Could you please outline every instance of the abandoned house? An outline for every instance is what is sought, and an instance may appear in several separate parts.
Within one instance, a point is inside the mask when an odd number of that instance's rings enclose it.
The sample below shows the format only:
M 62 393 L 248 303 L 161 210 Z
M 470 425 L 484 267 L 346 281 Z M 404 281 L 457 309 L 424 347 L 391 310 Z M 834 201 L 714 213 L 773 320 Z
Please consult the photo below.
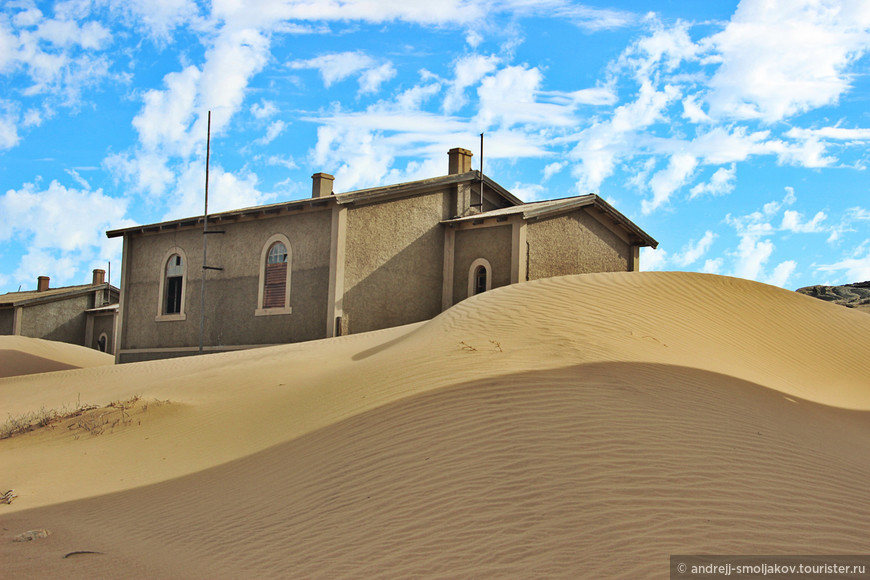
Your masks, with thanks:
M 128 362 L 287 343 L 382 329 L 429 319 L 469 296 L 512 283 L 566 274 L 638 270 L 639 247 L 658 245 L 654 239 L 595 194 L 526 204 L 480 172 L 471 170 L 472 152 L 458 147 L 449 151 L 447 176 L 344 193 L 334 193 L 332 175 L 315 173 L 311 198 L 153 224 L 106 232 L 110 238 L 123 237 L 123 258 L 116 362 Z
M 39 275 L 36 290 L 13 292 L 0 295 L 0 335 L 14 335 L 51 340 L 80 345 L 114 354 L 114 345 L 119 296 L 119 289 L 106 282 L 104 269 L 95 269 L 91 284 L 54 288 L 50 288 L 50 277 Z

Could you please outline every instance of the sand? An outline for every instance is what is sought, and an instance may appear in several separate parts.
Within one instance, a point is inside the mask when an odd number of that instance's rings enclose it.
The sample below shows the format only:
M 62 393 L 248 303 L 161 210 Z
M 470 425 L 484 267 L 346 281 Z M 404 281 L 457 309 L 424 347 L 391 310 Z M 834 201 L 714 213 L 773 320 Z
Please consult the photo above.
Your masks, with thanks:
M 113 356 L 85 347 L 60 342 L 17 336 L 0 336 L 0 378 L 57 371 L 78 368 L 88 368 L 98 366 L 112 365 L 114 361 Z
M 140 396 L 127 422 L 96 436 L 79 428 L 45 429 L 0 441 L 0 489 L 15 488 L 20 498 L 0 508 L 0 560 L 11 577 L 58 575 L 73 577 L 238 578 L 482 577 L 667 578 L 670 553 L 791 554 L 870 553 L 870 332 L 868 314 L 746 280 L 690 273 L 628 273 L 561 277 L 502 288 L 468 300 L 428 322 L 363 335 L 233 353 L 0 379 L 1 415 L 86 402 L 101 405 Z M 50 529 L 49 538 L 13 544 L 12 536 L 36 528 Z

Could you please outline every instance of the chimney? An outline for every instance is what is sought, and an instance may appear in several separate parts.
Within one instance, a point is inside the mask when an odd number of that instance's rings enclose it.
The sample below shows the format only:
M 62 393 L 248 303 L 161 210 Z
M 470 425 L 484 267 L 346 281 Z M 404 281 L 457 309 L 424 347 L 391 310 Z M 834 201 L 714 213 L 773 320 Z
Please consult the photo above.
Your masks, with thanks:
M 471 151 L 463 148 L 454 148 L 448 151 L 449 161 L 449 175 L 462 174 L 471 171 L 471 159 L 473 155 Z
M 47 276 L 39 276 L 38 279 L 37 292 L 43 292 L 48 290 L 49 286 L 50 278 Z
M 312 198 L 320 198 L 330 196 L 333 192 L 333 188 L 334 176 L 322 172 L 320 173 L 315 173 L 312 177 Z
M 101 285 L 105 283 L 105 270 L 99 269 L 93 269 L 93 280 L 92 285 Z

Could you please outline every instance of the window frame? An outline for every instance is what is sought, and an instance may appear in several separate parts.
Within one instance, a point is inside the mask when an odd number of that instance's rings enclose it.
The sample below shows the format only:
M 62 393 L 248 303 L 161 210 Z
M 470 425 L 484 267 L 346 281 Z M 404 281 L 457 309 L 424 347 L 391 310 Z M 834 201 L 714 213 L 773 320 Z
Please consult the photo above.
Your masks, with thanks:
M 186 254 L 182 248 L 178 247 L 173 247 L 166 252 L 161 262 L 161 268 L 159 284 L 156 321 L 161 322 L 182 321 L 187 319 L 185 310 L 186 302 L 186 292 L 188 284 L 188 260 Z M 181 286 L 179 312 L 170 314 L 166 314 L 166 304 L 168 288 L 168 279 L 167 272 L 169 261 L 172 257 L 177 255 L 181 258 L 182 264 Z
M 484 258 L 477 258 L 470 264 L 468 276 L 468 291 L 467 296 L 470 297 L 488 291 L 492 289 L 492 268 L 489 261 Z M 484 267 L 486 278 L 485 290 L 482 292 L 475 292 L 477 284 L 476 283 L 476 274 L 479 267 Z
M 257 307 L 255 311 L 255 316 L 287 315 L 292 313 L 292 308 L 290 305 L 292 262 L 292 247 L 286 235 L 282 234 L 273 234 L 265 243 L 262 247 L 259 268 L 258 292 Z M 265 308 L 264 306 L 266 275 L 266 268 L 270 251 L 276 243 L 282 243 L 287 251 L 285 291 L 284 307 L 279 307 Z

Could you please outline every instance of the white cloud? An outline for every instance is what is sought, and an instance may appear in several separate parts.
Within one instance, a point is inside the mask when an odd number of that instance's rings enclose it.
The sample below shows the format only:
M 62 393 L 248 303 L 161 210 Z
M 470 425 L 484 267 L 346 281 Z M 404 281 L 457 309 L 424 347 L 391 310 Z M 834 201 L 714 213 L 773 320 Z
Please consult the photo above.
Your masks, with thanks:
M 209 213 L 213 213 L 265 204 L 273 200 L 273 196 L 262 193 L 258 188 L 258 177 L 253 173 L 245 171 L 236 174 L 226 171 L 218 165 L 212 165 L 209 172 Z M 174 202 L 162 219 L 167 220 L 202 215 L 204 208 L 204 194 L 205 172 L 204 167 L 197 163 L 187 163 L 181 171 L 173 189 L 175 196 Z
M 120 258 L 120 245 L 104 237 L 104 232 L 108 229 L 133 225 L 131 221 L 125 218 L 128 202 L 105 195 L 101 189 L 93 191 L 68 188 L 53 180 L 46 189 L 40 190 L 36 183 L 28 183 L 18 190 L 11 189 L 0 197 L 0 212 L 4 217 L 0 226 L 0 240 L 18 239 L 28 246 L 28 253 L 22 257 L 14 277 L 17 282 L 27 282 L 39 275 L 49 275 L 55 284 L 74 282 L 80 273 L 78 268 L 85 261 Z
M 797 266 L 797 262 L 791 260 L 787 260 L 777 265 L 770 276 L 767 280 L 768 284 L 784 287 L 793 273 Z
M 766 263 L 772 254 L 775 247 L 771 241 L 767 240 L 759 240 L 756 236 L 750 235 L 742 235 L 737 250 L 732 254 L 735 258 L 736 262 L 734 270 L 734 275 L 738 277 L 754 280 L 760 280 L 763 268 Z
M 294 69 L 316 69 L 320 74 L 327 89 L 335 83 L 343 80 L 353 75 L 374 67 L 377 63 L 374 59 L 359 51 L 326 54 L 311 59 L 294 61 L 288 64 Z
M 667 167 L 661 171 L 657 172 L 650 180 L 649 186 L 653 194 L 653 200 L 642 200 L 642 213 L 647 214 L 667 203 L 672 193 L 687 183 L 697 167 L 698 161 L 696 157 L 687 153 L 681 153 L 672 156 Z
M 266 145 L 270 143 L 282 133 L 286 127 L 286 123 L 278 119 L 270 124 L 265 135 L 261 138 L 256 140 L 257 145 Z
M 870 141 L 870 128 L 847 128 L 835 126 L 836 127 L 826 127 L 815 129 L 791 128 L 785 135 L 790 138 L 806 140 L 829 139 L 843 141 L 848 141 L 863 142 Z
M 640 269 L 643 271 L 654 271 L 663 270 L 668 260 L 668 254 L 666 250 L 660 248 L 654 249 L 647 247 L 642 247 L 640 250 Z
M 109 0 L 110 8 L 117 13 L 122 14 L 129 18 L 131 26 L 139 28 L 140 22 L 148 30 L 152 37 L 162 41 L 171 41 L 171 33 L 177 28 L 187 23 L 196 22 L 199 17 L 199 10 L 196 3 L 192 0 Z
M 820 211 L 808 222 L 803 221 L 803 215 L 797 211 L 791 210 L 787 210 L 783 212 L 783 217 L 780 229 L 798 233 L 818 233 L 828 230 L 822 226 L 822 222 L 828 217 L 825 213 Z
M 0 101 L 0 150 L 6 149 L 10 149 L 18 144 L 20 140 L 17 128 L 17 116 L 13 112 L 9 110 L 10 106 L 2 101 Z
M 543 180 L 546 181 L 550 179 L 554 175 L 560 172 L 565 166 L 565 162 L 554 162 L 545 166 L 543 176 Z
M 576 137 L 577 143 L 570 153 L 569 157 L 580 162 L 572 168 L 572 173 L 577 179 L 577 191 L 583 193 L 591 191 L 598 191 L 602 182 L 613 173 L 615 165 L 619 160 L 634 155 L 637 151 L 638 141 L 634 139 L 638 132 L 663 119 L 667 105 L 679 95 L 674 87 L 667 86 L 663 91 L 657 90 L 651 82 L 644 82 L 640 87 L 635 100 L 617 108 L 609 120 L 595 122 L 589 127 L 580 131 Z
M 851 256 L 831 264 L 816 266 L 816 271 L 828 273 L 840 272 L 841 283 L 848 283 L 866 281 L 870 280 L 870 239 L 868 239 L 852 252 Z
M 139 134 L 139 141 L 146 151 L 164 150 L 171 155 L 189 155 L 195 142 L 189 134 L 190 127 L 198 108 L 198 86 L 201 76 L 200 69 L 191 65 L 181 71 L 167 74 L 163 80 L 166 90 L 151 89 L 143 95 L 144 106 L 132 122 Z
M 274 102 L 266 100 L 264 100 L 259 103 L 256 103 L 251 106 L 250 110 L 253 116 L 259 120 L 267 119 L 278 113 L 278 109 Z
M 486 56 L 474 54 L 462 57 L 454 63 L 454 78 L 442 104 L 444 112 L 449 114 L 458 110 L 468 102 L 464 92 L 467 88 L 476 84 L 485 76 L 495 71 L 500 59 L 494 55 Z
M 704 256 L 711 247 L 713 242 L 717 236 L 712 231 L 707 230 L 702 238 L 696 241 L 691 241 L 682 249 L 680 253 L 674 255 L 673 261 L 677 266 L 685 267 L 694 263 Z
M 383 83 L 395 77 L 397 72 L 392 63 L 387 62 L 377 67 L 366 70 L 359 76 L 360 94 L 377 93 Z
M 852 86 L 846 67 L 867 51 L 870 26 L 870 13 L 864 0 L 743 0 L 725 29 L 705 42 L 721 64 L 709 84 L 710 90 L 707 98 L 712 116 L 739 119 L 760 119 L 766 122 L 772 122 L 834 102 Z
M 736 170 L 736 164 L 731 163 L 730 168 L 721 167 L 715 171 L 708 183 L 701 183 L 693 187 L 690 192 L 690 198 L 694 198 L 704 194 L 717 195 L 724 195 L 730 193 L 735 188 Z

